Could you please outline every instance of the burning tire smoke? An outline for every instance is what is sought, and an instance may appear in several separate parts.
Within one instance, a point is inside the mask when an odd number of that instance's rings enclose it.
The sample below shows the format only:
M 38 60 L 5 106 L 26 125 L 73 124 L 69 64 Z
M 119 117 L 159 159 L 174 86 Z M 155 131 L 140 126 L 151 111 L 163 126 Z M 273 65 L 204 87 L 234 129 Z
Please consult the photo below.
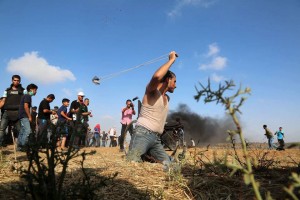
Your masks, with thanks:
M 229 117 L 225 117 L 221 119 L 219 119 L 208 117 L 203 117 L 191 111 L 189 107 L 185 104 L 179 104 L 177 110 L 172 112 L 168 115 L 167 122 L 172 122 L 179 118 L 184 127 L 185 137 L 185 141 L 189 144 L 190 139 L 193 138 L 196 144 L 209 144 L 222 143 L 226 142 L 227 135 L 226 131 L 234 127 L 233 123 Z

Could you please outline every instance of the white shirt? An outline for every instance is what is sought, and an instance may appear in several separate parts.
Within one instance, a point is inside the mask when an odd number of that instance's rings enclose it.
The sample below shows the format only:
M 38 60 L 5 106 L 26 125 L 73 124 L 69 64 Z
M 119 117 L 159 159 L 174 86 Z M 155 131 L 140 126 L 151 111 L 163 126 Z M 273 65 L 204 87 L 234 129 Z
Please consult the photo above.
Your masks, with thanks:
M 115 132 L 116 132 L 114 128 L 111 128 L 109 132 L 109 136 L 115 136 Z

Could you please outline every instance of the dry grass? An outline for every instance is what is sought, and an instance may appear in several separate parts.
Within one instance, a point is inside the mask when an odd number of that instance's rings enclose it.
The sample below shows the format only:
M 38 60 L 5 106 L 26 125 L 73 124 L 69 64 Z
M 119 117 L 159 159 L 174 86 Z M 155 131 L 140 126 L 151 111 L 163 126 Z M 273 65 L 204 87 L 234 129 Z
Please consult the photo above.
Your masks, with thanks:
M 101 187 L 97 192 L 97 196 L 102 199 L 253 199 L 254 195 L 250 186 L 245 186 L 242 174 L 238 172 L 232 177 L 229 176 L 231 170 L 226 167 L 223 162 L 225 154 L 229 155 L 229 161 L 234 154 L 233 150 L 227 146 L 217 146 L 209 149 L 203 148 L 189 149 L 187 153 L 185 162 L 182 165 L 182 174 L 170 174 L 163 172 L 161 164 L 145 163 L 137 163 L 127 162 L 123 153 L 119 152 L 117 147 L 111 148 L 84 148 L 80 150 L 90 151 L 95 150 L 96 154 L 87 156 L 84 166 L 88 172 L 92 172 L 102 177 L 109 177 L 116 173 L 116 178 L 108 182 L 106 187 Z M 300 149 L 290 149 L 283 151 L 268 150 L 256 148 L 253 148 L 249 151 L 251 156 L 258 159 L 259 163 L 255 169 L 255 176 L 260 183 L 263 196 L 270 191 L 274 199 L 282 199 L 287 196 L 281 187 L 286 186 L 290 183 L 289 177 L 291 172 L 299 170 L 300 156 Z M 17 163 L 14 162 L 13 145 L 2 149 L 2 160 L 0 160 L 0 199 L 24 199 L 22 192 L 24 189 L 20 175 L 16 169 L 20 167 L 26 168 L 26 157 L 25 153 L 17 152 Z M 83 176 L 80 167 L 80 157 L 70 160 L 65 186 L 80 181 Z M 91 177 L 91 182 L 98 182 L 96 178 Z M 237 153 L 241 153 L 239 149 Z M 60 169 L 57 169 L 58 174 Z

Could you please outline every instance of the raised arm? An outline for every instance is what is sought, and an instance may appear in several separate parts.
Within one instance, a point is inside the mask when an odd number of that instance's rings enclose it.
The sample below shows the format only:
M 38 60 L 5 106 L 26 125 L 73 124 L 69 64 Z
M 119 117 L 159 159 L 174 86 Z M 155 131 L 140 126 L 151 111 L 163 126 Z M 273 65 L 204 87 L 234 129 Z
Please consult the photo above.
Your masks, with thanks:
M 148 85 L 147 84 L 146 93 L 151 92 L 157 89 L 160 82 L 164 76 L 168 71 L 174 62 L 175 62 L 176 58 L 177 55 L 175 51 L 171 51 L 169 55 L 169 60 L 158 69 L 157 70 L 153 75 Z

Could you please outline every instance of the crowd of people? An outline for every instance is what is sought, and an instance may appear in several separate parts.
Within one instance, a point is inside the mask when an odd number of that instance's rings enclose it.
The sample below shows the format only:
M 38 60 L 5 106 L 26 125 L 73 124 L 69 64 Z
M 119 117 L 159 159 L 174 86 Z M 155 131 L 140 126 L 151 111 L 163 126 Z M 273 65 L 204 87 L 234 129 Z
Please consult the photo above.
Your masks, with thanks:
M 21 83 L 21 77 L 18 75 L 13 75 L 11 85 L 5 90 L 3 95 L 0 100 L 1 117 L 0 128 L 0 146 L 6 147 L 7 143 L 14 142 L 17 144 L 17 151 L 24 151 L 29 144 L 36 144 L 43 148 L 54 139 L 58 148 L 65 151 L 67 146 L 71 145 L 75 148 L 93 146 L 97 147 L 104 146 L 102 147 L 108 146 L 107 144 L 110 137 L 111 142 L 109 146 L 114 147 L 118 145 L 118 138 L 116 134 L 116 129 L 112 128 L 106 132 L 100 130 L 100 124 L 97 124 L 94 129 L 91 129 L 89 125 L 89 117 L 92 117 L 92 113 L 88 109 L 90 99 L 86 98 L 83 92 L 79 92 L 77 95 L 77 99 L 71 102 L 68 98 L 63 98 L 61 106 L 55 106 L 51 109 L 50 105 L 55 98 L 55 94 L 50 94 L 40 102 L 39 106 L 32 106 L 32 98 L 37 92 L 38 86 L 34 84 L 30 84 L 24 89 Z

